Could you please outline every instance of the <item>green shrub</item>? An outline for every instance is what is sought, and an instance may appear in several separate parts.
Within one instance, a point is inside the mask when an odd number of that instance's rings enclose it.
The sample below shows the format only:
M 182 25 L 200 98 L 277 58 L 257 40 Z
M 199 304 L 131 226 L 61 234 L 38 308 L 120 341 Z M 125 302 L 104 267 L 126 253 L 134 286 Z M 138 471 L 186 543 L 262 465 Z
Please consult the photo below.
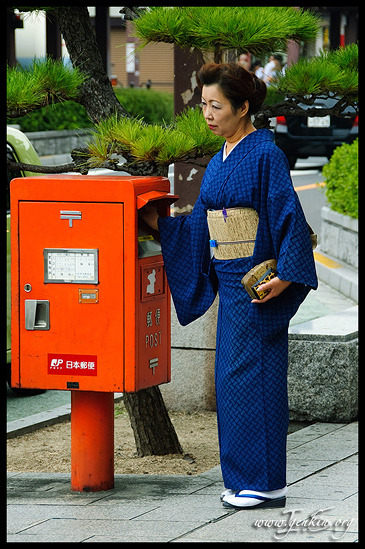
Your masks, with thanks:
M 357 219 L 358 217 L 358 138 L 351 145 L 344 144 L 336 148 L 328 164 L 323 167 L 322 174 L 326 179 L 326 184 L 324 189 L 327 199 L 333 210 Z
M 53 130 L 68 130 L 93 127 L 93 123 L 88 116 L 83 106 L 73 101 L 66 101 L 68 102 L 59 103 L 41 108 L 21 117 L 9 120 L 8 123 L 14 124 L 18 124 L 22 132 L 50 131 Z
M 139 118 L 143 118 L 144 122 L 151 124 L 160 124 L 164 122 L 168 124 L 172 121 L 174 114 L 174 101 L 173 94 L 169 92 L 156 91 L 152 89 L 136 88 L 117 88 L 115 91 L 117 98 L 122 105 L 131 115 Z
M 93 123 L 88 116 L 83 106 L 73 101 L 69 101 L 43 107 L 27 115 L 14 119 L 9 119 L 7 123 L 18 124 L 23 132 L 43 131 L 54 130 L 68 130 L 93 127 Z M 132 88 L 115 89 L 116 96 L 124 108 L 133 116 L 140 118 L 142 117 L 146 123 L 157 124 L 170 123 L 173 117 L 173 94 L 168 92 L 162 92 L 150 89 Z

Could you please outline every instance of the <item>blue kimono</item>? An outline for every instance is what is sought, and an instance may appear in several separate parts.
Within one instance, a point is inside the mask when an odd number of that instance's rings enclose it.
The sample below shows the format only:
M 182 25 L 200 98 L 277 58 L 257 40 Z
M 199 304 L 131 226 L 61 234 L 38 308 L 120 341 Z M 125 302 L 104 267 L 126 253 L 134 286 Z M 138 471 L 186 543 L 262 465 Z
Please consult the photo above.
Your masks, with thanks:
M 273 133 L 268 130 L 256 130 L 244 138 L 231 152 L 223 163 L 223 147 L 211 160 L 203 177 L 200 194 L 190 216 L 159 218 L 158 222 L 164 261 L 170 288 L 179 321 L 184 326 L 205 313 L 219 291 L 215 370 L 217 414 L 221 467 L 225 487 L 236 490 L 270 491 L 286 487 L 286 441 L 289 418 L 287 390 L 288 336 L 289 321 L 312 287 L 316 290 L 317 280 L 309 230 L 298 198 L 293 186 L 286 157 L 274 143 Z M 207 209 L 221 210 L 233 207 L 255 208 L 259 216 L 259 220 L 253 256 L 229 260 L 218 260 L 210 257 Z M 276 259 L 278 278 L 292 282 L 280 295 L 263 304 L 254 304 L 240 282 L 243 276 L 254 266 L 268 259 Z

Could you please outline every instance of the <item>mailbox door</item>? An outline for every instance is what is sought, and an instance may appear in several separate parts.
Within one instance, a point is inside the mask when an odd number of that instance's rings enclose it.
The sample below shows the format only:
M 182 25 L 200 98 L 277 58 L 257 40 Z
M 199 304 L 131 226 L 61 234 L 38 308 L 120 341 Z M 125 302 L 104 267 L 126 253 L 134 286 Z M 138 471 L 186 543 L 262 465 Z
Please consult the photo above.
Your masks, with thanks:
M 73 389 L 100 391 L 123 391 L 124 306 L 123 291 L 124 286 L 123 269 L 123 203 L 19 202 L 19 244 L 20 248 L 19 287 L 20 312 L 19 341 L 20 354 L 19 370 L 20 388 Z

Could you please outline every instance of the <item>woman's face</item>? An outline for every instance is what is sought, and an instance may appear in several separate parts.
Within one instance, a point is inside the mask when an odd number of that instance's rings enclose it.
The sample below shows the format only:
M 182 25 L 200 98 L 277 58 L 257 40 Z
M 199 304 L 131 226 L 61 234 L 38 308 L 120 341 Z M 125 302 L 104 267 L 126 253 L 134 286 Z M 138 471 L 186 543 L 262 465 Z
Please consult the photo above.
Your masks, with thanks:
M 223 93 L 222 89 L 216 83 L 208 86 L 203 86 L 202 91 L 202 108 L 204 117 L 209 127 L 214 134 L 225 137 L 227 139 L 234 138 L 242 133 L 242 120 L 248 109 L 248 100 L 234 113 L 230 103 Z

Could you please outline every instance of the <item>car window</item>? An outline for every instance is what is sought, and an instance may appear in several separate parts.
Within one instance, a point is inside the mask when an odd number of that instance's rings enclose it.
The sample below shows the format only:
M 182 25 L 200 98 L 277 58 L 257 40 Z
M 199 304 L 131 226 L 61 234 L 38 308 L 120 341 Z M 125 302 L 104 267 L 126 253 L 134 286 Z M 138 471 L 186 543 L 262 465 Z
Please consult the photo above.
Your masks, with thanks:
M 7 173 L 6 194 L 6 208 L 8 213 L 10 210 L 10 181 L 14 178 L 23 176 L 22 172 L 19 170 L 11 170 L 7 169 Z M 13 162 L 17 162 L 17 159 L 14 151 L 12 147 L 7 143 L 7 158 L 13 161 Z

